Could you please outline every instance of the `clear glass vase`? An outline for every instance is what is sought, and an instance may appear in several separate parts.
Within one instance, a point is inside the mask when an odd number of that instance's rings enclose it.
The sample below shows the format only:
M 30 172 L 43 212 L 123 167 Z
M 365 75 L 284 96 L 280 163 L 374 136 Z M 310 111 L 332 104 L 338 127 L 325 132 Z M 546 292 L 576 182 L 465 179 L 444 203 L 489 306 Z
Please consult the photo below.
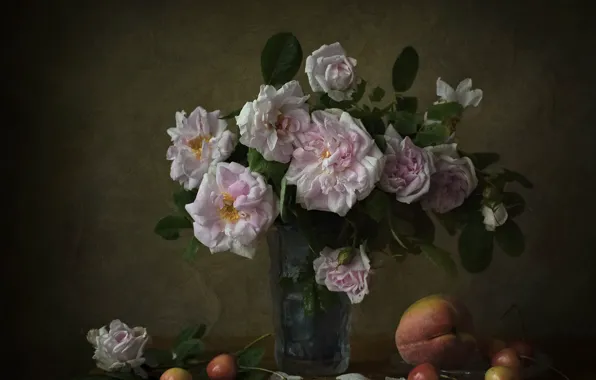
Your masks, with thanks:
M 350 340 L 351 304 L 345 293 L 331 293 L 314 283 L 314 277 L 307 275 L 305 280 L 301 276 L 312 271 L 312 256 L 307 240 L 298 228 L 292 225 L 277 225 L 268 233 L 268 242 L 271 260 L 271 269 L 270 273 L 275 339 L 275 360 L 279 370 L 292 375 L 309 376 L 328 376 L 340 374 L 348 369 L 350 355 Z

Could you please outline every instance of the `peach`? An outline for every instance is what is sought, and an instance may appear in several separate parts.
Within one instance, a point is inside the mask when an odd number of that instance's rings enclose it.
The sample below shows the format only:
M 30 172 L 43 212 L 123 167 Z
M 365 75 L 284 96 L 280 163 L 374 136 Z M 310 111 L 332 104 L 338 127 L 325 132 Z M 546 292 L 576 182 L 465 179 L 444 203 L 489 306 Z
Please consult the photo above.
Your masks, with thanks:
M 403 360 L 410 364 L 415 365 L 429 363 L 438 368 L 452 369 L 464 366 L 476 349 L 476 341 L 474 337 L 474 325 L 470 312 L 463 304 L 451 296 L 439 295 L 431 295 L 418 300 L 407 309 L 402 316 L 395 334 L 396 345 Z

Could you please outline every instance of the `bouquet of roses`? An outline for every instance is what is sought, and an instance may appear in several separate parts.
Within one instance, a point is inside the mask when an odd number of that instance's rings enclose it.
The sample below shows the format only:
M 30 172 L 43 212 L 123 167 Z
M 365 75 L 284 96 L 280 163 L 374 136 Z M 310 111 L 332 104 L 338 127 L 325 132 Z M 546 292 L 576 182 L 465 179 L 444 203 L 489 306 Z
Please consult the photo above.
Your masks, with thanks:
M 371 252 L 383 252 L 400 260 L 411 254 L 422 254 L 452 274 L 456 273 L 456 265 L 450 254 L 434 244 L 436 221 L 452 235 L 459 234 L 458 243 L 461 266 L 473 273 L 483 271 L 490 263 L 495 241 L 508 255 L 517 256 L 525 249 L 524 236 L 513 219 L 525 210 L 525 201 L 519 194 L 504 190 L 507 184 L 516 182 L 528 188 L 533 185 L 518 172 L 491 166 L 499 160 L 499 154 L 462 151 L 457 143 L 456 131 L 466 107 L 477 107 L 484 96 L 481 90 L 472 88 L 472 79 L 464 79 L 455 89 L 439 78 L 436 90 L 438 100 L 423 111 L 419 111 L 417 98 L 404 94 L 412 85 L 418 70 L 419 56 L 413 47 L 404 47 L 392 66 L 393 93 L 388 96 L 380 86 L 367 92 L 367 82 L 357 75 L 357 61 L 348 55 L 339 42 L 322 46 L 306 58 L 305 71 L 312 94 L 305 94 L 300 83 L 294 78 L 303 63 L 302 47 L 292 33 L 278 33 L 268 40 L 261 54 L 262 84 L 255 99 L 228 115 L 198 107 L 187 116 L 184 111 L 176 113 L 176 127 L 168 129 L 172 143 L 167 152 L 167 159 L 172 161 L 170 177 L 184 186 L 172 197 L 179 213 L 165 217 L 157 223 L 155 231 L 165 239 L 177 239 L 182 229 L 193 229 L 194 235 L 187 249 L 187 255 L 193 256 L 201 244 L 213 252 L 229 251 L 250 258 L 254 257 L 258 239 L 275 223 L 297 226 L 308 240 L 312 253 L 312 278 L 329 290 L 346 292 L 354 303 L 359 302 L 368 291 Z

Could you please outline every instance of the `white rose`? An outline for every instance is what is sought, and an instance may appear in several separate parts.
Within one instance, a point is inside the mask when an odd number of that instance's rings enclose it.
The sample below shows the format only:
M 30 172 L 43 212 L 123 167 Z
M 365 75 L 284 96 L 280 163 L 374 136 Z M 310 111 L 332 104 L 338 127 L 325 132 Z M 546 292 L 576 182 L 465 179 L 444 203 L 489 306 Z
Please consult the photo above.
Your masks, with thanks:
M 477 107 L 483 98 L 483 91 L 480 89 L 472 89 L 472 80 L 469 78 L 462 80 L 455 89 L 445 82 L 439 77 L 436 82 L 436 94 L 439 98 L 438 103 L 443 102 L 456 102 L 460 104 L 465 108 L 469 106 Z
M 305 96 L 298 82 L 294 80 L 285 84 L 278 90 L 269 85 L 262 85 L 257 99 L 251 102 L 247 102 L 242 109 L 236 120 L 241 135 L 240 142 L 249 147 L 256 149 L 266 160 L 286 163 L 290 161 L 297 139 L 297 135 L 307 129 L 310 123 L 310 117 L 307 104 L 305 103 L 309 96 Z
M 305 70 L 311 87 L 313 91 L 318 92 L 322 91 L 328 94 L 330 98 L 336 101 L 349 100 L 356 87 L 355 67 L 358 62 L 353 58 L 347 57 L 345 51 L 338 41 L 330 45 L 323 45 L 306 58 Z
M 149 339 L 146 329 L 142 327 L 138 327 L 130 328 L 119 320 L 113 320 L 110 324 L 108 329 L 104 326 L 99 329 L 93 329 L 88 332 L 87 339 L 93 346 L 95 350 L 93 358 L 100 369 L 111 372 L 131 368 L 141 375 L 145 373 L 139 367 L 146 361 L 143 357 L 144 348 Z
M 487 231 L 495 231 L 496 227 L 503 225 L 508 219 L 508 214 L 506 208 L 503 203 L 494 204 L 490 205 L 484 205 L 482 209 L 482 214 L 484 218 L 484 223 Z
M 236 136 L 227 129 L 227 121 L 219 119 L 220 111 L 208 112 L 201 107 L 197 107 L 187 118 L 184 111 L 176 113 L 176 127 L 168 129 L 167 133 L 171 136 L 172 143 L 167 152 L 166 158 L 172 162 L 170 173 L 171 178 L 183 185 L 185 189 L 197 188 L 205 173 L 219 162 L 223 161 L 231 155 L 236 145 Z

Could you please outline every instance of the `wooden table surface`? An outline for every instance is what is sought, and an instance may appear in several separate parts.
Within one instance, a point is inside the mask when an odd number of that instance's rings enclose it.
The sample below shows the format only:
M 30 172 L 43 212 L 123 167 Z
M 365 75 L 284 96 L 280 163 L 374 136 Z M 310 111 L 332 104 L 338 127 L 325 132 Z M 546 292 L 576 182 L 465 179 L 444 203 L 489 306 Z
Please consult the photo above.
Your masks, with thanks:
M 596 347 L 592 344 L 591 339 L 575 338 L 551 338 L 534 340 L 534 346 L 551 358 L 553 365 L 567 375 L 570 380 L 596 380 L 596 370 L 591 366 L 596 365 Z M 369 338 L 353 337 L 351 344 L 351 363 L 347 373 L 360 373 L 373 380 L 384 380 L 386 376 L 395 377 L 407 377 L 407 373 L 399 372 L 392 362 L 397 352 L 392 338 L 382 337 Z M 214 355 L 224 352 L 233 352 L 240 349 L 253 340 L 253 338 L 235 339 L 210 338 L 208 337 L 204 339 L 207 352 L 205 356 Z M 268 369 L 277 370 L 273 358 L 273 340 L 270 336 L 258 344 L 266 349 L 266 353 L 261 366 Z M 172 339 L 165 338 L 153 338 L 152 346 L 167 348 L 171 346 Z M 535 380 L 562 380 L 563 378 L 554 372 L 550 373 Z

